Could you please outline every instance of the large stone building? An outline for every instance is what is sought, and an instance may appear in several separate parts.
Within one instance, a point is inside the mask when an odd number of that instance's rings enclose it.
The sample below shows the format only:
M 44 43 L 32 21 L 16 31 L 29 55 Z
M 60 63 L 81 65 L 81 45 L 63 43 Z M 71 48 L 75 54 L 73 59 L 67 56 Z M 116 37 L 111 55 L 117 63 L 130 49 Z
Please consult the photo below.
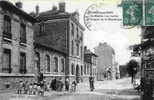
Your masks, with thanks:
M 32 77 L 36 76 L 34 74 L 35 70 L 33 67 L 34 58 L 33 60 L 34 53 L 33 48 L 33 24 L 36 20 L 32 17 L 26 13 L 22 10 L 22 5 L 20 2 L 16 3 L 16 6 L 12 4 L 7 1 L 0 1 L 0 59 L 0 89 L 11 88 L 15 87 L 16 82 L 18 82 L 21 80 L 28 80 L 32 82 L 35 79 Z
M 82 78 L 81 76 L 82 76 L 84 64 L 83 35 L 84 27 L 80 24 L 79 19 L 79 13 L 77 12 L 69 13 L 65 11 L 65 3 L 59 3 L 59 7 L 54 6 L 51 10 L 39 13 L 39 8 L 37 5 L 36 10 L 36 18 L 38 21 L 35 26 L 35 46 L 36 56 L 41 55 L 40 59 L 39 61 L 37 56 L 36 58 L 40 64 L 38 68 L 41 68 L 43 72 L 48 72 L 47 68 L 51 69 L 55 69 L 54 70 L 50 70 L 48 74 L 49 76 L 58 75 L 64 75 L 65 73 L 65 77 L 67 77 L 71 80 L 72 80 L 76 79 L 78 83 Z M 44 61 L 48 59 L 50 61 Z M 41 47 L 43 46 L 44 48 Z
M 89 49 L 87 49 L 86 45 L 84 48 L 84 76 L 85 78 L 83 79 L 88 79 L 90 75 L 91 76 L 93 76 L 96 80 L 97 76 L 97 72 L 96 63 L 97 59 L 96 61 L 97 57 L 98 56 Z
M 95 52 L 97 56 L 98 54 L 97 63 L 97 80 L 111 79 L 115 79 L 117 74 L 118 75 L 119 75 L 119 71 L 118 64 L 116 64 L 115 59 L 115 52 L 113 48 L 106 43 L 99 43 L 99 45 L 95 48 Z

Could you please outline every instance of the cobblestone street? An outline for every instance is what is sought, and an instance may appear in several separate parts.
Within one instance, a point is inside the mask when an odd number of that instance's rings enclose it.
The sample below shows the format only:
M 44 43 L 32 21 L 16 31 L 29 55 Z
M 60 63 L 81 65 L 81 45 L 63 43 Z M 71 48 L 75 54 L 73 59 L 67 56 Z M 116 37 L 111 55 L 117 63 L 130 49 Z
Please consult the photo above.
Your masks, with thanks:
M 35 96 L 31 95 L 32 96 L 26 95 L 19 95 L 12 93 L 2 93 L 0 94 L 1 98 L 0 100 L 139 100 L 139 95 L 136 90 L 133 90 L 132 85 L 130 83 L 130 78 L 126 78 L 122 79 L 109 81 L 100 81 L 95 83 L 95 89 L 92 93 L 89 89 L 89 87 L 88 83 L 80 83 L 77 88 L 77 92 L 76 93 L 64 92 L 53 92 L 53 91 L 45 93 L 45 96 L 43 97 L 39 96 Z

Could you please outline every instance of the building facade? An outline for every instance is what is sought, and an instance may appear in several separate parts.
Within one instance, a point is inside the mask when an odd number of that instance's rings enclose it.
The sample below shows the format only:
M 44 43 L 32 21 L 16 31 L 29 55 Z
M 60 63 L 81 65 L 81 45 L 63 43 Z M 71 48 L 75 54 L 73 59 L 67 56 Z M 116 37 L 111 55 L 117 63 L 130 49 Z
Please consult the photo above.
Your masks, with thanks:
M 35 35 L 43 37 L 40 41 L 40 39 L 37 40 L 42 42 L 42 44 L 52 48 L 62 53 L 63 54 L 65 54 L 65 57 L 62 55 L 61 54 L 61 58 L 65 58 L 65 77 L 66 78 L 68 77 L 71 81 L 75 79 L 78 83 L 82 78 L 82 76 L 84 64 L 83 39 L 83 35 L 84 27 L 80 24 L 79 19 L 79 13 L 77 12 L 69 13 L 65 11 L 65 3 L 59 3 L 59 7 L 53 6 L 53 8 L 51 10 L 39 13 L 39 7 L 36 7 L 36 18 L 39 22 L 36 24 L 35 29 Z M 47 40 L 49 41 L 44 41 Z
M 55 78 L 58 80 L 60 80 L 64 82 L 65 78 L 65 66 L 66 54 L 63 52 L 54 48 L 49 44 L 53 42 L 50 41 L 50 39 L 45 39 L 49 37 L 48 35 L 40 35 L 42 36 L 38 35 L 40 36 L 35 36 L 34 41 L 35 41 L 34 44 L 35 57 L 34 58 L 34 67 L 36 71 L 36 75 L 37 77 L 39 73 L 43 73 L 44 79 L 47 83 L 48 84 L 49 82 L 49 85 L 51 81 Z
M 16 6 L 12 4 L 7 1 L 0 1 L 0 46 L 0 89 L 12 88 L 16 87 L 16 82 L 22 81 L 26 81 L 26 80 L 30 81 L 34 81 L 34 78 L 32 77 L 36 76 L 33 74 L 35 71 L 33 67 L 34 57 L 33 59 L 34 54 L 33 45 L 33 24 L 36 20 L 32 17 L 26 13 L 22 10 L 22 4 L 19 2 L 16 3 Z
M 95 49 L 96 56 L 97 55 L 99 55 L 97 59 L 97 80 L 111 79 L 115 79 L 116 78 L 116 74 L 115 59 L 115 53 L 113 48 L 106 43 L 100 43 Z
M 97 68 L 96 67 L 97 55 L 88 49 L 87 48 L 85 45 L 84 50 L 84 77 L 86 78 L 83 78 L 87 80 L 90 76 L 93 76 L 95 79 L 96 81 L 97 75 Z

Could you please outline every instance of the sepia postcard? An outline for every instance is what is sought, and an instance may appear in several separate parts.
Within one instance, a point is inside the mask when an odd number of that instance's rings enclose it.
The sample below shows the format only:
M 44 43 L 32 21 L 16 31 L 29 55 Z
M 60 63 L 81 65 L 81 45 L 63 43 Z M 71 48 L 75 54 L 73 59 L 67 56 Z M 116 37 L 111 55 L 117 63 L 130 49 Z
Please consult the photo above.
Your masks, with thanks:
M 154 16 L 154 0 L 0 0 L 0 100 L 153 100 L 154 96 Z

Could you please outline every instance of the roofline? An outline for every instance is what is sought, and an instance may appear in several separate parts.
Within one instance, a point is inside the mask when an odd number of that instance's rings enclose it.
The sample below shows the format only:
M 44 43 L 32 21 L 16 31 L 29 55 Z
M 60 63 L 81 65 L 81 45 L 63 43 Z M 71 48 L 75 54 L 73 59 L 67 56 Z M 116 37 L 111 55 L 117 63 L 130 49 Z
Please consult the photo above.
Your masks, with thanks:
M 34 23 L 35 22 L 37 22 L 37 20 L 33 17 L 29 15 L 29 14 L 22 10 L 17 7 L 11 3 L 7 1 L 2 0 L 1 2 L 0 0 L 0 5 L 1 7 L 9 10 L 12 11 L 17 14 L 22 16 L 26 18 L 30 21 Z
M 66 53 L 63 52 L 59 50 L 49 47 L 39 43 L 34 42 L 34 48 L 41 47 L 43 47 L 55 52 L 58 52 L 66 56 Z
M 66 18 L 70 19 L 80 26 L 80 27 L 84 32 L 85 30 L 84 26 L 80 24 L 81 23 L 70 14 L 67 15 L 55 15 L 48 17 L 45 19 L 43 21 L 52 20 L 58 19 Z M 39 15 L 37 19 L 40 21 L 42 21 L 40 18 L 39 19 Z M 45 18 L 45 17 L 44 16 L 44 18 Z M 57 17 L 59 18 L 56 18 Z M 63 18 L 61 18 L 61 17 L 62 17 Z
M 79 21 L 76 20 L 78 19 L 75 19 L 72 15 L 71 18 L 74 22 L 78 24 L 83 31 L 85 31 L 85 28 L 81 25 Z
M 93 56 L 97 57 L 99 56 L 93 53 L 86 53 L 83 55 L 95 55 Z

